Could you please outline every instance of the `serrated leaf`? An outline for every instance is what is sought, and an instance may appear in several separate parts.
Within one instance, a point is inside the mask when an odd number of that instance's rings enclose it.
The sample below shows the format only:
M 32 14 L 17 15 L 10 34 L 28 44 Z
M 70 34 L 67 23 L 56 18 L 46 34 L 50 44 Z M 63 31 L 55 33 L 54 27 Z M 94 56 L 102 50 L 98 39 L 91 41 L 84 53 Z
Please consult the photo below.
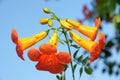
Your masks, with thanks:
M 85 65 L 87 63 L 88 59 L 88 57 L 87 57 L 83 59 L 82 64 L 83 65 Z
M 80 61 L 81 63 L 82 59 L 83 55 L 82 55 L 77 59 L 79 63 Z
M 86 73 L 90 75 L 90 73 L 91 75 L 93 71 L 91 67 L 90 66 L 86 66 L 84 69 Z
M 75 51 L 73 55 L 73 58 L 76 58 L 77 52 L 78 54 L 79 49 Z
M 79 71 L 80 75 L 80 78 L 83 72 L 83 67 L 81 67 Z

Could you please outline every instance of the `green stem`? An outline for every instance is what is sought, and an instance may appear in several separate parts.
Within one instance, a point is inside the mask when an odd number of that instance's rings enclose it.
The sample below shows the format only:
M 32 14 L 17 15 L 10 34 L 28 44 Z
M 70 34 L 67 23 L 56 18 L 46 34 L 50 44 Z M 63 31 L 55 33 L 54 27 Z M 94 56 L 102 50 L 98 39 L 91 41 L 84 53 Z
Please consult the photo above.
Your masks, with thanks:
M 71 56 L 71 51 L 69 41 L 67 37 L 67 35 L 64 29 L 63 28 L 63 32 L 67 43 L 68 50 Z M 70 65 L 71 65 L 72 74 L 73 80 L 75 80 L 75 78 L 73 68 L 73 64 L 72 61 Z
M 62 72 L 62 79 L 60 80 L 65 80 L 65 72 Z

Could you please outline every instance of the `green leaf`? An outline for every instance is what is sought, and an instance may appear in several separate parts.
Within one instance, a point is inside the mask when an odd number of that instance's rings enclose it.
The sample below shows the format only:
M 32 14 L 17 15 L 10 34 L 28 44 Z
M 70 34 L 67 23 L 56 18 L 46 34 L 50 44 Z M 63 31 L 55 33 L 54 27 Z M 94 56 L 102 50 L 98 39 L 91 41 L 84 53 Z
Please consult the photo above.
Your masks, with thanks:
M 74 41 L 70 39 L 69 38 L 69 42 L 72 43 Z
M 78 49 L 74 52 L 73 57 L 74 58 L 76 58 L 77 52 L 78 54 L 79 49 Z
M 58 40 L 61 44 L 65 44 L 64 43 L 59 37 Z
M 68 67 L 68 65 L 64 64 L 61 65 L 64 67 L 64 71 L 66 71 Z
M 90 75 L 90 73 L 91 75 L 93 71 L 91 67 L 90 66 L 86 66 L 84 69 L 86 73 Z
M 88 57 L 85 57 L 87 58 L 83 59 L 82 64 L 85 65 L 87 63 L 88 59 Z
M 75 70 L 77 65 L 76 63 L 73 67 L 73 73 Z
M 82 61 L 83 55 L 82 55 L 77 59 L 79 63 L 80 62 Z
M 83 72 L 83 67 L 81 67 L 79 71 L 80 75 L 80 78 Z
M 58 75 L 56 75 L 57 80 L 61 80 L 61 77 Z
M 71 45 L 72 47 L 77 48 L 81 48 L 79 46 L 74 44 L 75 45 Z

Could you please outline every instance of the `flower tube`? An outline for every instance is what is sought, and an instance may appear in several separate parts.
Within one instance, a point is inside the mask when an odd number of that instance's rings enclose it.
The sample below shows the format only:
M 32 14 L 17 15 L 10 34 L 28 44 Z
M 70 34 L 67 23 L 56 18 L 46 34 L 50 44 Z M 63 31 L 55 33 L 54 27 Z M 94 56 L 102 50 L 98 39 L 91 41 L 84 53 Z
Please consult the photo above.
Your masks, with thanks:
M 97 59 L 100 55 L 101 53 L 101 49 L 104 47 L 105 43 L 105 37 L 101 31 L 98 37 L 99 37 L 99 41 L 98 39 L 99 42 L 95 42 L 90 40 L 87 40 L 81 37 L 77 34 L 73 32 L 70 32 L 70 35 L 73 40 L 86 50 L 90 52 L 90 56 L 91 56 L 90 60 L 88 62 L 90 63 Z
M 69 19 L 66 21 L 71 24 L 75 30 L 76 30 L 88 37 L 93 41 L 95 40 L 97 32 L 100 26 L 101 21 L 100 18 L 96 18 L 95 23 L 95 27 L 93 27 L 85 26 L 79 23 Z
M 18 35 L 15 29 L 12 29 L 11 37 L 12 41 L 16 44 L 16 51 L 18 56 L 23 60 L 24 60 L 23 55 L 23 51 L 28 48 L 35 44 L 39 41 L 43 39 L 47 36 L 48 31 L 44 31 L 36 34 L 32 36 L 24 38 L 18 38 Z

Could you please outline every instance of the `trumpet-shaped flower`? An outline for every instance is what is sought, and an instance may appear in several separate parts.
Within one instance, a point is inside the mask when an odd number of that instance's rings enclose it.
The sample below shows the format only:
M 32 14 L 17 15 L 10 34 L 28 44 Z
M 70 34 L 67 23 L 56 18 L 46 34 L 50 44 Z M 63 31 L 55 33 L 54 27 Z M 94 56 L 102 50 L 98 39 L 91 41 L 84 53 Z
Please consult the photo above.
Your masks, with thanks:
M 98 37 L 99 37 L 99 38 L 98 42 L 90 41 L 92 40 L 87 40 L 81 37 L 77 34 L 73 32 L 70 32 L 70 35 L 72 39 L 82 47 L 88 51 L 90 52 L 90 56 L 91 56 L 90 60 L 88 62 L 90 63 L 97 59 L 99 57 L 101 53 L 101 49 L 104 47 L 105 43 L 105 37 L 101 31 Z
M 64 64 L 69 64 L 71 61 L 71 57 L 69 53 L 65 52 L 61 52 L 57 53 L 57 50 L 55 45 L 51 45 L 50 43 L 44 43 L 46 44 L 42 44 L 39 48 L 39 50 L 33 48 L 28 51 L 28 55 L 29 59 L 33 61 L 37 61 L 38 63 L 36 64 L 36 68 L 37 70 L 50 71 L 48 72 L 55 74 L 60 73 L 65 70 L 64 69 L 63 63 Z
M 79 23 L 69 19 L 66 21 L 69 23 L 74 26 L 72 27 L 81 33 L 88 37 L 93 41 L 95 40 L 96 36 L 96 34 L 100 26 L 101 21 L 100 18 L 96 18 L 95 23 L 95 27 L 93 27 L 85 26 Z
M 19 40 L 18 35 L 15 29 L 12 29 L 11 37 L 12 41 L 16 44 L 16 51 L 18 56 L 23 60 L 24 60 L 23 55 L 23 51 L 28 48 L 35 44 L 39 41 L 46 37 L 47 35 L 47 31 L 44 31 L 29 37 L 24 38 L 20 38 Z

